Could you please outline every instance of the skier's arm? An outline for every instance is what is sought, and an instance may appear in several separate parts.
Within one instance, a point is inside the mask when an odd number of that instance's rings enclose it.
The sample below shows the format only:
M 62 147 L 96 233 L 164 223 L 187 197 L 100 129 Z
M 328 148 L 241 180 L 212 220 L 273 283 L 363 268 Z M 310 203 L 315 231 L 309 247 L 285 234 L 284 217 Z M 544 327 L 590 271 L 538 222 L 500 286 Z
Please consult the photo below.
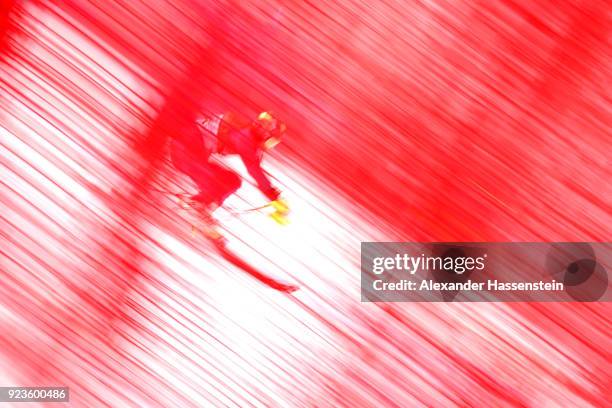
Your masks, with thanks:
M 259 189 L 266 197 L 272 201 L 277 200 L 280 195 L 280 191 L 274 187 L 272 185 L 268 177 L 261 166 L 262 152 L 256 146 L 254 142 L 250 141 L 246 141 L 241 147 L 238 152 L 248 172 L 255 181 Z

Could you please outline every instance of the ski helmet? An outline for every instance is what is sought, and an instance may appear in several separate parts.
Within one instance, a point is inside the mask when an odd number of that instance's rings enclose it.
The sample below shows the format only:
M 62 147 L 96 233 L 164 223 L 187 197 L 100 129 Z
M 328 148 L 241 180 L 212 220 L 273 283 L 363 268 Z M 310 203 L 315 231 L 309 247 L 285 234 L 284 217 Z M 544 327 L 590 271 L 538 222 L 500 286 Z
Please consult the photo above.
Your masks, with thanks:
M 286 130 L 286 125 L 278 119 L 276 117 L 273 112 L 266 111 L 259 114 L 254 124 L 256 134 L 257 134 L 266 149 L 270 149 L 280 143 L 282 137 Z

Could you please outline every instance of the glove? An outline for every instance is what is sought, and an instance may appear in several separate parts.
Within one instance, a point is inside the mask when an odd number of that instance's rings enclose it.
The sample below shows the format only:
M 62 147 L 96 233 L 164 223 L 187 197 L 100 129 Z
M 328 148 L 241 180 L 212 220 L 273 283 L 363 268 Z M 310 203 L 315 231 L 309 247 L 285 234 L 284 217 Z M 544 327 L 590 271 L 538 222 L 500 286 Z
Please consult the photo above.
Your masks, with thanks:
M 270 202 L 270 206 L 274 209 L 274 212 L 270 214 L 270 217 L 276 222 L 281 225 L 287 225 L 289 222 L 288 217 L 287 217 L 290 211 L 288 206 L 285 200 L 279 198 Z
M 270 206 L 277 212 L 286 215 L 290 212 L 287 202 L 283 199 L 279 198 L 270 202 Z

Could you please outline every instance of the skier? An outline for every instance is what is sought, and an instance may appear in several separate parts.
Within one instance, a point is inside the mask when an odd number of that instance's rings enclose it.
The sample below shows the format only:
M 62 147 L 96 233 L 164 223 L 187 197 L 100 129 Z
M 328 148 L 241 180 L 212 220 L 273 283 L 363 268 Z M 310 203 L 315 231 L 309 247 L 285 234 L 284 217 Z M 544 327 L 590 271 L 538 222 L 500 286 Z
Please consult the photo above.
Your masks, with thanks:
M 259 189 L 270 202 L 275 211 L 272 215 L 278 223 L 283 223 L 289 210 L 285 201 L 280 198 L 280 191 L 274 187 L 261 166 L 263 152 L 271 149 L 279 143 L 286 129 L 285 125 L 270 112 L 262 112 L 252 122 L 233 112 L 228 112 L 214 117 L 198 117 L 186 126 L 174 137 L 171 147 L 171 158 L 175 168 L 187 175 L 196 183 L 200 192 L 190 198 L 191 204 L 201 215 L 209 234 L 216 239 L 222 236 L 215 230 L 216 222 L 211 214 L 232 194 L 241 186 L 242 180 L 237 173 L 221 165 L 213 159 L 214 155 L 239 155 L 248 172 L 255 181 Z

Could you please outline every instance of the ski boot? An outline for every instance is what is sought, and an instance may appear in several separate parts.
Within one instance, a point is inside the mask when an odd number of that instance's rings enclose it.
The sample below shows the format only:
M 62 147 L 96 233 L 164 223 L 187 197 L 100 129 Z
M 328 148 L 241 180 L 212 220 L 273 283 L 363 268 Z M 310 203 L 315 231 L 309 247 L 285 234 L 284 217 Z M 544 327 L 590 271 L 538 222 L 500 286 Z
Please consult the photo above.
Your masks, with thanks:
M 198 218 L 198 226 L 192 224 L 192 233 L 200 232 L 216 246 L 221 247 L 225 246 L 227 240 L 221 233 L 219 230 L 219 222 L 213 217 L 212 212 L 218 207 L 214 204 L 207 205 L 191 196 L 189 199 L 189 208 L 193 209 L 197 214 Z

